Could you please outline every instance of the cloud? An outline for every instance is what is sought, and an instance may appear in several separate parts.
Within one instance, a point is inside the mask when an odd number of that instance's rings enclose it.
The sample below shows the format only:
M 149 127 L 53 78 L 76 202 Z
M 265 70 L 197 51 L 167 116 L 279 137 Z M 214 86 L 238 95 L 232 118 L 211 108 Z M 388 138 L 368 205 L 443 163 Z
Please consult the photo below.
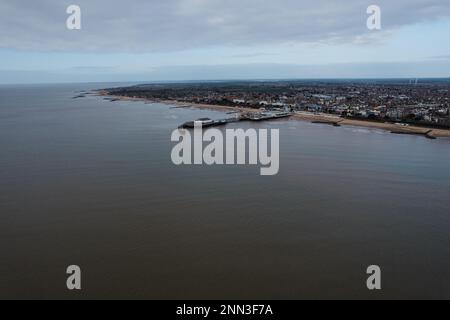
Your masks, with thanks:
M 439 56 L 435 56 L 429 57 L 429 59 L 434 60 L 450 60 L 450 55 L 437 55 Z
M 118 67 L 114 66 L 76 66 L 71 68 L 72 70 L 84 72 L 86 71 L 89 72 L 103 72 L 112 71 Z
M 238 54 L 227 56 L 227 58 L 253 58 L 260 57 L 275 56 L 279 54 L 272 53 L 256 52 L 255 53 L 239 54 Z
M 12 49 L 42 51 L 85 52 L 130 52 L 134 53 L 162 51 L 173 51 L 218 46 L 237 46 L 274 45 L 290 43 L 314 43 L 323 42 L 362 43 L 375 40 L 372 32 L 366 29 L 367 8 L 374 0 L 348 0 L 344 1 L 322 0 L 283 0 L 271 1 L 249 0 L 120 0 L 43 0 L 37 1 L 16 0 L 0 2 L 0 47 Z M 383 31 L 380 35 L 389 36 L 389 32 L 405 25 L 414 24 L 450 16 L 450 2 L 446 0 L 377 0 L 378 5 L 382 8 L 382 19 Z M 65 24 L 67 16 L 66 9 L 71 4 L 78 4 L 82 11 L 82 30 L 67 30 Z

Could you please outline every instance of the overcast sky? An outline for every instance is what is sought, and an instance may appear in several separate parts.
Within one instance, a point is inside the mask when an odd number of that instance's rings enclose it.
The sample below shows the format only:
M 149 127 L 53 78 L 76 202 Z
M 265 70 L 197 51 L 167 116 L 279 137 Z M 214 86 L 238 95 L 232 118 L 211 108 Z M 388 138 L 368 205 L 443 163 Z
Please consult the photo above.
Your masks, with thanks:
M 425 77 L 450 77 L 450 0 L 313 0 L 278 0 L 274 1 L 254 0 L 70 0 L 0 0 L 0 83 L 119 81 L 196 80 L 258 78 Z M 67 30 L 66 25 L 66 9 L 71 3 L 81 7 L 81 30 Z M 382 30 L 371 30 L 366 28 L 367 6 L 375 4 L 381 8 Z

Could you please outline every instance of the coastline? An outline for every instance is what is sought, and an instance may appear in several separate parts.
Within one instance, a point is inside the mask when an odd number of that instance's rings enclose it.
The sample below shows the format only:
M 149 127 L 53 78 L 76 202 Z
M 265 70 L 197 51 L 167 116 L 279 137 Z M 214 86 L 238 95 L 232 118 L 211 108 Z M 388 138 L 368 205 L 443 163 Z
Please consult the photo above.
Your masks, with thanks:
M 307 121 L 333 125 L 334 124 L 339 125 L 354 126 L 379 129 L 398 134 L 421 135 L 430 138 L 450 138 L 450 130 L 415 126 L 411 125 L 405 126 L 387 122 L 376 122 L 342 118 L 336 115 L 328 114 L 317 114 L 303 111 L 301 112 L 296 112 L 290 117 L 293 119 L 303 121 Z M 206 109 L 229 112 L 229 111 L 242 112 L 258 112 L 258 110 L 249 108 L 215 105 L 195 103 L 190 103 L 173 100 L 153 100 L 145 98 L 137 98 L 124 96 L 110 95 L 106 90 L 98 91 L 98 96 L 107 97 L 121 101 L 142 101 L 152 103 L 159 103 L 178 107 L 187 106 L 200 109 Z

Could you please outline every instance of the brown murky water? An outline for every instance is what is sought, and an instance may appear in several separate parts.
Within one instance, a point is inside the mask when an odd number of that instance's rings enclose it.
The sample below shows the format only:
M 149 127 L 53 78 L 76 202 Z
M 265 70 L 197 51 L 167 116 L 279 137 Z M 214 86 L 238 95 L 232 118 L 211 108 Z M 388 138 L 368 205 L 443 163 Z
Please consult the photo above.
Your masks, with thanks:
M 63 85 L 59 86 L 0 86 L 0 298 L 190 298 L 258 299 L 273 298 L 450 298 L 450 141 L 441 139 L 433 141 L 420 137 L 391 135 L 385 132 L 347 127 L 340 128 L 285 120 L 256 125 L 265 128 L 280 128 L 280 173 L 276 176 L 259 176 L 259 166 L 174 166 L 170 159 L 170 133 L 182 122 L 206 116 L 218 118 L 224 116 L 221 112 L 187 109 L 171 109 L 167 106 L 128 102 L 110 102 L 98 97 L 72 99 L 76 91 L 93 87 L 85 85 Z M 65 288 L 66 266 L 77 263 L 82 269 L 82 291 L 72 293 Z M 369 292 L 366 287 L 366 268 L 373 263 L 382 268 L 382 292 Z M 247 128 L 250 124 L 238 123 L 229 126 Z

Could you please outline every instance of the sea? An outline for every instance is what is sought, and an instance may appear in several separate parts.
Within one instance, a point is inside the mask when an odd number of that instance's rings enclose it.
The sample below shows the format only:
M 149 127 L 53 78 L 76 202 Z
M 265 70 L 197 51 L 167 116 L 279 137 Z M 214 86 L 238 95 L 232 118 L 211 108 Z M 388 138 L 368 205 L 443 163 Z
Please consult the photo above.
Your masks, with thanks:
M 172 131 L 184 122 L 204 117 L 215 119 L 229 117 L 223 111 L 189 108 L 173 108 L 169 105 L 130 101 L 109 101 L 95 94 L 73 99 L 82 91 L 124 85 L 107 83 L 90 84 L 2 85 L 0 91 L 0 299 L 347 299 L 450 299 L 450 139 L 429 140 L 421 136 L 395 135 L 381 130 L 347 126 L 338 127 L 286 119 L 257 123 L 230 123 L 225 128 L 280 129 L 280 169 L 276 176 L 260 176 L 260 165 L 173 165 L 171 151 L 175 144 L 170 138 Z M 70 264 L 81 268 L 81 290 L 68 290 L 66 283 Z M 381 290 L 369 290 L 367 268 L 373 265 L 380 266 Z

